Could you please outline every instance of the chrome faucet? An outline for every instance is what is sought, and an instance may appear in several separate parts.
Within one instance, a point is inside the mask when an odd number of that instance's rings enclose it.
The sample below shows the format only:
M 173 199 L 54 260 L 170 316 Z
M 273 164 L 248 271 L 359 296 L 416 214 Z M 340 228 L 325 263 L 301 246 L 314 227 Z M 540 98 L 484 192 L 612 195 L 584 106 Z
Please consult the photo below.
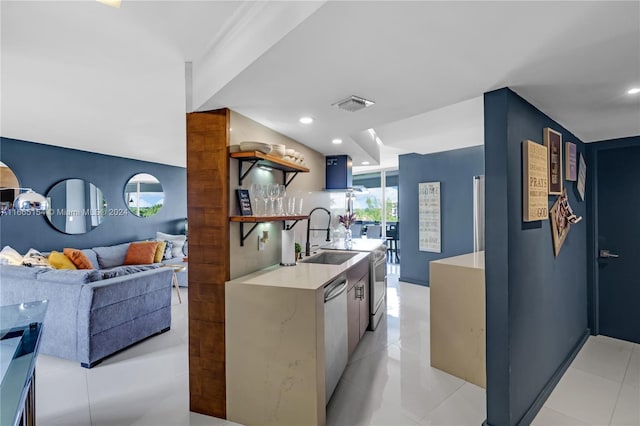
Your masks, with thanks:
M 307 232 L 306 239 L 305 254 L 307 257 L 310 256 L 310 230 L 318 231 L 323 230 L 321 231 L 326 231 L 326 242 L 332 241 L 330 239 L 330 232 L 331 214 L 329 210 L 325 208 L 321 207 L 316 207 L 310 211 L 307 222 Z M 322 228 L 319 229 L 317 228 L 314 229 L 310 228 L 311 218 L 312 213 L 317 210 L 323 210 L 327 213 L 329 217 L 328 223 L 326 229 Z

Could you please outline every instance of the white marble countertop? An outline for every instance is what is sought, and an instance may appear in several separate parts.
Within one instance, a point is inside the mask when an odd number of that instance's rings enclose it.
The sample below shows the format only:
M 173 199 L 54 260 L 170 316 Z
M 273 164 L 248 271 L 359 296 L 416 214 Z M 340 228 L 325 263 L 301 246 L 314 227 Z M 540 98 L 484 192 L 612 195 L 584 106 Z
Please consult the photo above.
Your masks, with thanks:
M 369 252 L 374 251 L 380 247 L 385 241 L 380 239 L 353 238 L 352 241 L 352 248 L 347 251 L 356 251 Z M 339 240 L 323 246 L 320 248 L 328 250 L 346 250 L 344 243 L 344 239 L 339 239 Z
M 299 289 L 316 290 L 323 287 L 333 279 L 353 266 L 368 256 L 368 252 L 360 252 L 350 259 L 339 265 L 318 264 L 299 262 L 294 266 L 287 267 L 278 265 L 272 266 L 227 282 L 228 285 L 236 284 L 245 284 L 261 286 Z
M 441 259 L 434 261 L 429 262 L 434 263 L 455 266 L 471 268 L 478 269 L 485 269 L 485 262 L 484 251 L 480 251 L 452 257 Z

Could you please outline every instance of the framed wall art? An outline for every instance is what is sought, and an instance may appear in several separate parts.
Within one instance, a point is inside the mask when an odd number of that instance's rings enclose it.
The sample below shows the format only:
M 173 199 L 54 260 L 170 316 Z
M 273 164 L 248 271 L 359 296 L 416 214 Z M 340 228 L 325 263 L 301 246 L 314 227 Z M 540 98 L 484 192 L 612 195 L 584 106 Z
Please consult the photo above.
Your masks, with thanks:
M 528 222 L 542 220 L 548 220 L 548 152 L 547 147 L 530 140 L 526 140 L 522 142 L 523 168 L 523 221 Z
M 562 135 L 550 128 L 544 128 L 543 133 L 544 145 L 548 148 L 549 174 L 549 195 L 561 195 L 563 188 L 562 169 L 563 165 L 562 160 Z
M 577 151 L 576 144 L 569 142 L 565 142 L 565 179 L 568 181 L 577 181 Z
M 425 183 L 419 183 L 419 250 L 422 251 L 441 253 L 441 229 L 440 182 L 427 182 Z
M 568 219 L 569 214 L 568 211 L 569 210 L 566 193 L 562 193 L 554 203 L 550 211 L 550 216 L 554 253 L 557 257 L 568 234 L 570 227 L 570 222 Z
M 580 154 L 579 159 L 578 173 L 577 184 L 577 189 L 581 200 L 584 201 L 585 199 L 586 174 L 586 163 L 582 154 Z

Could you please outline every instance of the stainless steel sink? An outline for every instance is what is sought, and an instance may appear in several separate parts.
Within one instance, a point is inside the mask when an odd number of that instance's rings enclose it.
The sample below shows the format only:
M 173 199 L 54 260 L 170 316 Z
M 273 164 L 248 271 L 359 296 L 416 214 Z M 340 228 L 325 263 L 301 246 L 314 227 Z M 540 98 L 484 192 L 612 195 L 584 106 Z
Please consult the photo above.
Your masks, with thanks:
M 334 265 L 339 265 L 345 262 L 358 254 L 358 253 L 327 252 L 326 252 L 321 252 L 320 254 L 309 257 L 300 261 L 306 263 L 327 264 Z

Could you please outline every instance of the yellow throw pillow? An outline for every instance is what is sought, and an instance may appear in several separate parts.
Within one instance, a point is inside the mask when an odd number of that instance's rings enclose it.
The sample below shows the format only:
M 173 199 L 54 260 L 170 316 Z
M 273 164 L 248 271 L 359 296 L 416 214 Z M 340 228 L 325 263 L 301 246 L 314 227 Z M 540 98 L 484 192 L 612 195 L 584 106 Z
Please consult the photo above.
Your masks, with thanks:
M 51 265 L 56 269 L 64 269 L 75 270 L 77 269 L 73 262 L 66 256 L 62 253 L 56 251 L 52 251 L 49 255 L 48 260 Z
M 157 241 L 158 243 L 154 257 L 154 263 L 158 263 L 162 262 L 163 259 L 166 246 L 166 242 L 164 241 Z

